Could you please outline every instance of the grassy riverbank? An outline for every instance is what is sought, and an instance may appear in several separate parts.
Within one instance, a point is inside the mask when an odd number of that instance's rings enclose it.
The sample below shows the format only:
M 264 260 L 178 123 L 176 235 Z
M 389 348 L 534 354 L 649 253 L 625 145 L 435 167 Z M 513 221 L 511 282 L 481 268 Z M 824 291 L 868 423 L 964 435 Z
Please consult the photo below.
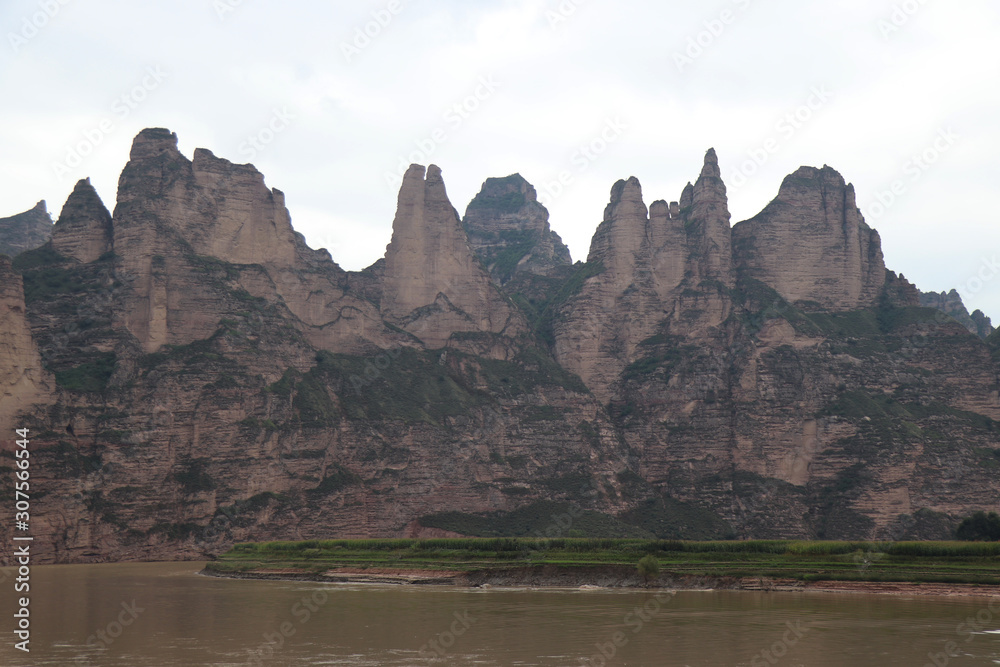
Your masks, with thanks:
M 636 563 L 648 553 L 658 560 L 661 580 L 763 578 L 804 582 L 840 581 L 847 582 L 897 582 L 1000 585 L 1000 543 L 938 542 L 909 542 L 887 543 L 857 542 L 754 541 L 689 542 L 625 539 L 556 539 L 470 538 L 466 539 L 321 540 L 238 544 L 206 567 L 208 573 L 226 576 L 266 576 L 270 573 L 319 577 L 335 571 L 357 573 L 428 572 L 440 577 L 464 575 L 485 581 L 492 574 L 520 572 L 523 576 L 544 571 L 564 580 L 576 572 L 585 584 L 589 573 L 617 573 L 625 579 L 636 575 Z

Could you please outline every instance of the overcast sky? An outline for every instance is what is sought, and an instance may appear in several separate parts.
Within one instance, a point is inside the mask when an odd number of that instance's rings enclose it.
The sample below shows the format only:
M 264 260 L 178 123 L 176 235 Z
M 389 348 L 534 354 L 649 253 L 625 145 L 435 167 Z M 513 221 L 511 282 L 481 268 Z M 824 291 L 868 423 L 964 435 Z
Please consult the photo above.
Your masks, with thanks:
M 144 127 L 165 127 L 177 132 L 186 156 L 200 146 L 234 162 L 253 162 L 270 185 L 285 191 L 293 223 L 313 247 L 327 247 L 341 267 L 358 270 L 380 258 L 390 238 L 399 172 L 412 161 L 441 165 L 452 202 L 461 213 L 487 177 L 520 173 L 537 187 L 551 213 L 551 225 L 570 246 L 574 259 L 584 259 L 615 180 L 635 175 L 643 185 L 645 201 L 678 199 L 684 183 L 697 177 L 706 148 L 717 148 L 735 222 L 751 217 L 774 197 L 783 177 L 802 165 L 831 165 L 855 185 L 867 221 L 881 232 L 887 264 L 926 291 L 959 288 L 968 304 L 1000 320 L 1000 226 L 996 212 L 997 153 L 1000 148 L 1000 10 L 994 0 L 839 0 L 721 0 L 705 3 L 641 0 L 320 1 L 210 0 L 5 0 L 0 6 L 0 91 L 0 216 L 22 212 L 44 198 L 55 216 L 77 179 L 89 176 L 110 209 L 133 136 Z

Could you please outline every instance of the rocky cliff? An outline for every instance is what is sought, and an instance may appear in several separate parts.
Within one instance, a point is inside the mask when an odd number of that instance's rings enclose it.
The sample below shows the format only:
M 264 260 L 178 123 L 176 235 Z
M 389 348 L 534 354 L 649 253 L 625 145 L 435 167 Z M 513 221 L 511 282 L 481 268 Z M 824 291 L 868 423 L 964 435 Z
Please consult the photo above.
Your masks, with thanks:
M 63 208 L 59 218 L 52 232 L 52 248 L 58 253 L 68 258 L 72 258 L 84 263 L 94 262 L 113 249 L 113 234 L 112 217 L 87 178 L 78 182 Z
M 948 315 L 963 325 L 972 333 L 985 340 L 996 330 L 990 318 L 981 311 L 977 310 L 970 314 L 957 290 L 953 289 L 949 292 L 920 292 L 919 297 L 920 305 L 938 310 Z
M 425 168 L 415 164 L 405 173 L 399 195 L 392 239 L 386 250 L 382 287 L 381 310 L 383 316 L 432 347 L 443 347 L 454 332 L 492 334 L 515 337 L 525 333 L 525 323 L 522 314 L 510 303 L 476 257 L 456 211 L 448 199 L 440 170 L 436 165 Z
M 725 187 L 720 178 L 716 154 L 710 149 L 697 182 L 686 186 L 678 202 L 655 201 L 647 210 L 639 181 L 633 178 L 615 183 L 603 219 L 594 236 L 587 262 L 589 269 L 579 292 L 561 305 L 554 331 L 554 352 L 561 365 L 581 376 L 601 400 L 609 400 L 624 369 L 643 355 L 642 342 L 658 336 L 709 338 L 719 334 L 719 327 L 729 316 L 731 309 L 730 289 L 733 283 L 730 230 Z
M 235 165 L 200 149 L 188 160 L 168 130 L 146 130 L 136 138 L 112 215 L 84 180 L 64 205 L 51 242 L 0 265 L 0 420 L 7 435 L 14 426 L 32 429 L 33 482 L 46 491 L 33 504 L 36 554 L 47 562 L 205 557 L 239 540 L 406 535 L 627 535 L 669 538 L 752 537 L 902 538 L 946 536 L 959 517 L 1000 502 L 1000 354 L 995 332 L 986 342 L 944 311 L 920 306 L 917 287 L 883 267 L 877 234 L 859 218 L 850 187 L 833 170 L 804 168 L 789 177 L 765 212 L 732 229 L 715 151 L 707 152 L 700 176 L 673 201 L 646 202 L 636 178 L 616 182 L 586 263 L 569 264 L 523 178 L 489 179 L 462 224 L 448 198 L 439 168 L 412 166 L 404 178 L 386 257 L 363 272 L 346 272 L 295 233 L 283 198 L 251 165 Z M 1 489 L 10 496 L 12 441 L 4 434 Z
M 548 211 L 538 202 L 535 188 L 517 173 L 504 178 L 491 178 L 486 180 L 481 190 L 467 207 L 463 223 L 470 245 L 495 280 L 501 284 L 508 283 L 519 271 L 540 275 L 549 275 L 572 263 L 569 251 L 559 236 L 550 228 Z
M 51 377 L 42 369 L 42 361 L 26 320 L 23 286 L 20 274 L 14 270 L 8 257 L 0 256 L 0 422 L 8 432 L 14 421 L 14 417 L 17 413 L 49 398 L 54 388 Z
M 40 201 L 35 207 L 30 210 L 20 214 L 5 218 L 0 218 L 0 253 L 12 257 L 22 252 L 39 247 L 49 239 L 52 233 L 52 220 L 48 213 L 45 201 Z
M 804 167 L 784 179 L 777 196 L 760 214 L 735 226 L 733 230 L 735 264 L 746 275 L 769 285 L 790 302 L 826 309 L 849 310 L 874 305 L 884 285 L 885 269 L 879 235 L 866 224 L 857 205 L 854 188 L 829 166 L 821 168 Z

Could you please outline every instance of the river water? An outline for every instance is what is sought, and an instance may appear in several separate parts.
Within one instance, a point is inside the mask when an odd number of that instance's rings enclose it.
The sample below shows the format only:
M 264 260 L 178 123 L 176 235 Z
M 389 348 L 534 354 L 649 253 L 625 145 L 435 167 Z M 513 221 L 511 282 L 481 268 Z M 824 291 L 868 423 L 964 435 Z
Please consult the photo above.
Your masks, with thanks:
M 14 649 L 16 598 L 9 569 L 0 599 L 3 622 L 0 665 L 141 667 L 274 665 L 413 666 L 691 666 L 883 667 L 889 665 L 930 666 L 1000 665 L 1000 603 L 968 598 L 884 597 L 858 594 L 683 591 L 673 594 L 641 591 L 468 589 L 414 586 L 378 586 L 219 579 L 199 576 L 200 563 L 39 566 L 31 571 L 31 653 Z M 979 616 L 978 630 L 962 624 Z

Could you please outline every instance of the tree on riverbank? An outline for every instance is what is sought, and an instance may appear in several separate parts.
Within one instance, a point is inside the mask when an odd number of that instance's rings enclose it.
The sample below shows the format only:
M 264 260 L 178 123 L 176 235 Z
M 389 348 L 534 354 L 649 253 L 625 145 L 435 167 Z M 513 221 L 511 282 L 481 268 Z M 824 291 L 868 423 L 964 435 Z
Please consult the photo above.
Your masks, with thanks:
M 640 559 L 637 565 L 637 569 L 639 573 L 643 578 L 645 584 L 647 585 L 652 581 L 658 578 L 660 573 L 660 567 L 659 562 L 655 556 L 651 555 L 647 555 Z

